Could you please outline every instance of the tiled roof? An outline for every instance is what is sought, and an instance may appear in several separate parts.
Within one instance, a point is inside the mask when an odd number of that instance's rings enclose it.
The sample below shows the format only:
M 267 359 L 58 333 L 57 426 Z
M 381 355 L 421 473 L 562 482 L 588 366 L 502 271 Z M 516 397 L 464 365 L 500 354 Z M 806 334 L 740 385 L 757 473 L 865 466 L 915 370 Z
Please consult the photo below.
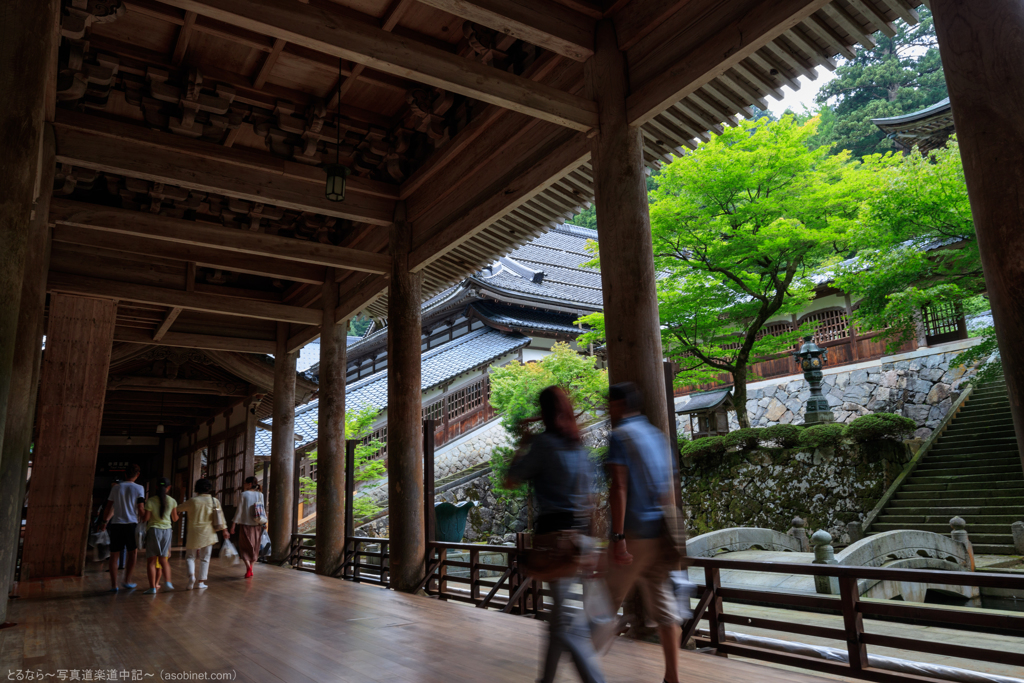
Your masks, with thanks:
M 727 400 L 731 406 L 731 390 L 727 388 L 725 389 L 690 394 L 688 402 L 676 408 L 676 414 L 686 414 L 701 410 L 706 410 L 716 408 Z
M 487 365 L 498 358 L 529 344 L 530 338 L 517 334 L 506 334 L 491 328 L 484 328 L 458 338 L 423 354 L 421 364 L 421 389 L 425 392 L 471 370 Z M 346 407 L 351 410 L 359 410 L 368 405 L 380 410 L 387 408 L 388 398 L 387 369 L 348 385 L 346 393 Z M 317 437 L 316 423 L 318 401 L 314 400 L 296 410 L 295 433 L 304 437 L 296 442 L 296 449 L 301 448 L 315 441 Z M 256 430 L 256 455 L 270 455 L 271 434 L 264 430 Z
M 471 305 L 480 317 L 495 324 L 520 332 L 527 332 L 531 330 L 544 330 L 562 334 L 578 335 L 581 331 L 575 324 L 577 316 L 572 314 L 525 308 L 518 306 L 502 304 L 492 302 L 478 301 Z

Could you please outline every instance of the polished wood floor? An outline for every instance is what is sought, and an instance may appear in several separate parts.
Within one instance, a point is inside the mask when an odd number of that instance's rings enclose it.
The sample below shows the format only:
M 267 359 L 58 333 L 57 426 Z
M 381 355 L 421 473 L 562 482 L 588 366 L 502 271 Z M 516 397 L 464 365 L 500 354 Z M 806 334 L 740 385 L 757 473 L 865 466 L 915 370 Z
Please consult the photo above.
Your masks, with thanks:
M 143 680 L 160 681 L 169 673 L 236 674 L 236 681 L 314 683 L 329 681 L 427 683 L 534 681 L 546 626 L 536 621 L 279 568 L 258 564 L 254 580 L 244 580 L 239 570 L 212 565 L 208 590 L 185 592 L 184 562 L 173 560 L 177 590 L 152 596 L 141 594 L 146 579 L 140 574 L 140 590 L 112 594 L 103 592 L 108 586 L 105 573 L 88 573 L 85 578 L 27 582 L 18 587 L 20 598 L 12 602 L 9 617 L 18 626 L 0 631 L 0 675 L 26 669 L 56 674 L 61 670 L 139 671 Z M 733 681 L 764 683 L 821 683 L 814 676 L 704 655 L 683 652 L 682 666 L 686 683 Z M 621 639 L 603 660 L 608 682 L 661 681 L 661 653 L 656 645 Z M 568 658 L 560 668 L 559 682 L 579 681 Z

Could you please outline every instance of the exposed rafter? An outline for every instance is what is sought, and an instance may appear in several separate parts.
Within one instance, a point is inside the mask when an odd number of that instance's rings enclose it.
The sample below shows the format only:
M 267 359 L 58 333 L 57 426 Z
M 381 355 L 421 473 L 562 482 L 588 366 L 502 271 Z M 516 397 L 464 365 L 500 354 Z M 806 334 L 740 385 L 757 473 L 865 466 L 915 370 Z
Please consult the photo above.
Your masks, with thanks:
M 361 24 L 335 5 L 325 0 L 310 0 L 309 4 L 295 3 L 282 4 L 273 0 L 166 0 L 166 4 L 338 57 L 382 71 L 458 93 L 582 131 L 589 130 L 597 125 L 596 105 L 591 101 L 393 34 L 371 24 Z

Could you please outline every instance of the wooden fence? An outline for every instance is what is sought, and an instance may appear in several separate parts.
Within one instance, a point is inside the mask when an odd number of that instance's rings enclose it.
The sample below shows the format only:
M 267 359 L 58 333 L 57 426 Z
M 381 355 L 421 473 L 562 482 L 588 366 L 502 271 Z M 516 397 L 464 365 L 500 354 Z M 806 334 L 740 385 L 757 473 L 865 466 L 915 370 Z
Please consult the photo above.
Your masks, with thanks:
M 710 647 L 719 655 L 734 655 L 851 678 L 886 683 L 935 682 L 942 680 L 919 673 L 912 675 L 869 665 L 868 647 L 875 646 L 1020 667 L 1024 668 L 1024 653 L 866 632 L 863 619 L 919 624 L 963 631 L 965 644 L 971 642 L 970 632 L 991 632 L 1024 636 L 1024 615 L 954 609 L 861 598 L 858 589 L 858 579 L 912 583 L 971 586 L 1024 591 L 1024 576 L 1005 574 L 807 564 L 766 563 L 721 559 L 691 558 L 690 564 L 704 569 L 706 586 L 699 595 L 693 618 L 684 625 L 682 643 L 694 636 L 699 646 Z M 523 575 L 518 562 L 527 535 L 520 534 L 517 546 L 428 542 L 427 570 L 420 587 L 436 599 L 462 602 L 515 614 L 544 616 L 549 612 L 545 598 L 550 594 L 543 586 Z M 726 631 L 729 624 L 833 640 L 847 652 L 848 662 L 823 659 L 728 640 Z M 750 588 L 722 587 L 720 575 L 727 570 L 829 577 L 837 580 L 839 595 L 797 594 Z M 388 586 L 388 539 L 349 537 L 342 579 Z M 743 616 L 727 611 L 727 603 L 770 605 L 792 610 L 792 619 L 782 620 Z M 305 544 L 312 536 L 293 536 L 293 563 L 297 568 L 311 571 L 316 551 Z M 800 618 L 799 609 L 842 616 L 842 628 L 812 624 Z M 481 554 L 504 554 L 504 563 L 482 562 Z M 454 576 L 451 570 L 460 570 L 461 576 Z M 569 598 L 580 600 L 579 593 Z

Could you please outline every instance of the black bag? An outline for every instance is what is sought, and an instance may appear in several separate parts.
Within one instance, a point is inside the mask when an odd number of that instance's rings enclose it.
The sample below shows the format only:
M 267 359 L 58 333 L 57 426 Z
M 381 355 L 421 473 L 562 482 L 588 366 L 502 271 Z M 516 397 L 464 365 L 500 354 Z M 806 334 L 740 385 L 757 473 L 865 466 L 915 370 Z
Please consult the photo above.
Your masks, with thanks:
M 582 556 L 582 545 L 579 531 L 569 529 L 537 535 L 533 537 L 533 547 L 525 551 L 520 562 L 522 570 L 531 578 L 540 581 L 550 581 L 575 576 L 579 570 Z

